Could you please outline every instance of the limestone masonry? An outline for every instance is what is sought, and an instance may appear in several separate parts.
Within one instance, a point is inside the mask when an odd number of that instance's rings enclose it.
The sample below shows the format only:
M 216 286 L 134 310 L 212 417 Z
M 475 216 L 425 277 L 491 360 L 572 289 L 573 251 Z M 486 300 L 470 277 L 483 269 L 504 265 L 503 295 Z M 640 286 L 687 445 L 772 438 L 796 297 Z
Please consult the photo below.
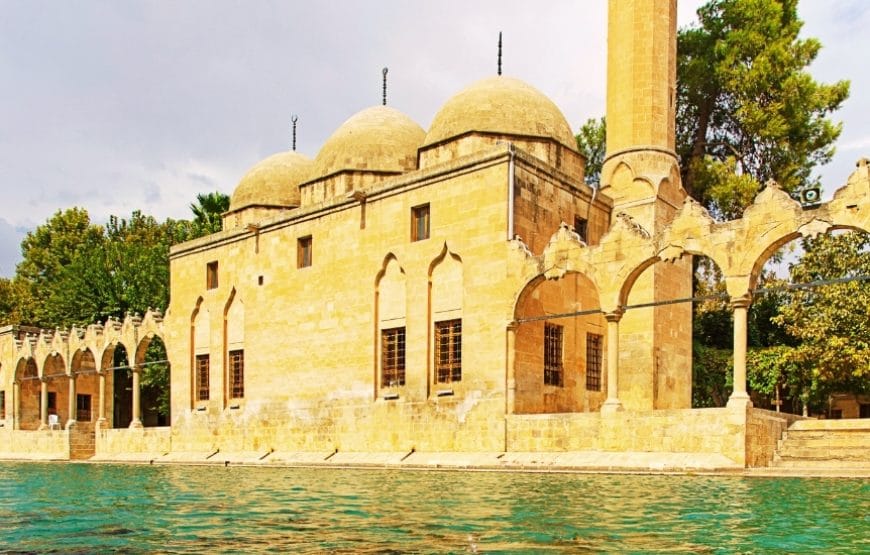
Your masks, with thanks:
M 171 249 L 171 302 L 165 315 L 156 312 L 62 333 L 10 326 L 0 331 L 0 457 L 189 460 L 264 461 L 353 460 L 352 453 L 501 453 L 516 461 L 525 453 L 636 453 L 685 454 L 704 467 L 767 466 L 786 427 L 798 417 L 753 409 L 745 388 L 746 315 L 762 264 L 787 241 L 839 228 L 870 230 L 870 174 L 865 160 L 830 202 L 806 211 L 772 182 L 737 221 L 717 222 L 683 191 L 674 147 L 676 36 L 676 0 L 610 0 L 608 37 L 607 153 L 599 190 L 588 186 L 572 130 L 557 106 L 531 85 L 506 76 L 485 77 L 448 99 L 427 131 L 393 107 L 375 105 L 349 118 L 324 144 L 314 160 L 294 151 L 277 153 L 256 164 L 238 183 L 220 232 Z M 692 255 L 710 256 L 723 272 L 734 311 L 734 390 L 726 409 L 692 409 L 692 303 L 662 303 L 692 297 Z M 171 364 L 171 422 L 161 422 L 143 403 L 139 380 L 148 346 L 163 341 Z M 120 382 L 114 369 L 121 348 L 132 366 L 130 382 Z

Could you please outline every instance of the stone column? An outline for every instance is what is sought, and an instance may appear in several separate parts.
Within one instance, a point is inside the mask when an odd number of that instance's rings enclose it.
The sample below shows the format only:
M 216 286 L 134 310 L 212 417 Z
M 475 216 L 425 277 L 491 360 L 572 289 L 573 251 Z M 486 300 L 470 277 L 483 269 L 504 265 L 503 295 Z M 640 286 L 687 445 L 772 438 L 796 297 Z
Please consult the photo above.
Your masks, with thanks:
M 622 404 L 618 397 L 619 347 L 619 322 L 623 313 L 622 309 L 616 311 L 604 314 L 607 322 L 607 398 L 601 409 L 601 413 L 611 413 L 623 410 Z
M 21 386 L 20 382 L 16 381 L 13 384 L 13 429 L 20 429 L 21 413 L 21 402 L 20 398 L 21 392 Z
M 40 395 L 41 402 L 40 403 L 40 430 L 48 428 L 48 389 L 47 382 L 44 378 L 40 378 L 40 384 L 41 388 Z
M 733 387 L 733 392 L 727 403 L 728 407 L 751 407 L 752 404 L 746 389 L 746 360 L 747 338 L 747 321 L 748 309 L 751 304 L 751 298 L 748 294 L 742 297 L 732 299 L 731 306 L 733 310 L 734 326 L 734 336 L 733 359 L 734 366 Z
M 516 392 L 516 336 L 518 325 L 516 322 L 511 322 L 507 327 L 507 337 L 506 346 L 507 350 L 506 357 L 506 414 L 515 414 Z
M 135 364 L 132 368 L 132 406 L 132 420 L 129 428 L 142 428 L 140 404 L 140 377 L 141 367 Z
M 98 410 L 98 417 L 96 425 L 97 430 L 105 427 L 107 423 L 105 416 L 105 403 L 106 381 L 106 371 L 99 371 L 99 387 Z
M 77 407 L 76 384 L 76 374 L 71 372 L 69 376 L 68 415 L 68 420 L 65 427 L 68 429 L 74 426 L 77 420 Z

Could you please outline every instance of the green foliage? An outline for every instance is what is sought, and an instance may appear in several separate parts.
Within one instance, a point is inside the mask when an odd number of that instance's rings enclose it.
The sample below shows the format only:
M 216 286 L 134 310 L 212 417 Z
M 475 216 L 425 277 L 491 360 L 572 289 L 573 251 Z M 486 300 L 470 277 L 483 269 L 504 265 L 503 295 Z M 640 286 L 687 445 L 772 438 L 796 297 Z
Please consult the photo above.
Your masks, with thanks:
M 197 202 L 190 205 L 191 210 L 194 216 L 192 224 L 194 237 L 198 237 L 217 232 L 222 230 L 222 220 L 221 215 L 229 210 L 230 198 L 228 195 L 218 192 L 214 192 L 206 194 L 197 194 Z
M 45 223 L 26 236 L 22 246 L 23 259 L 12 283 L 0 283 L 0 291 L 11 290 L 14 308 L 6 311 L 0 304 L 0 318 L 6 317 L 10 323 L 24 323 L 45 327 L 65 327 L 103 321 L 110 315 L 122 319 L 127 312 L 143 313 L 149 308 L 166 308 L 169 298 L 169 276 L 168 253 L 171 245 L 191 238 L 193 232 L 190 222 L 167 220 L 164 224 L 135 210 L 129 219 L 110 218 L 105 227 L 91 224 L 87 212 L 79 207 L 56 213 Z
M 693 373 L 692 406 L 696 408 L 715 407 L 721 407 L 725 405 L 733 388 L 732 382 L 733 370 L 731 350 L 707 346 L 696 340 L 693 345 Z
M 83 256 L 85 252 L 101 248 L 103 240 L 103 231 L 101 227 L 91 223 L 87 211 L 80 208 L 71 208 L 56 213 L 45 223 L 26 235 L 21 245 L 23 258 L 16 268 L 14 293 L 18 319 L 24 322 L 45 327 L 49 327 L 60 324 L 52 315 L 46 304 L 45 299 L 56 286 L 59 280 L 77 257 Z
M 773 178 L 788 192 L 813 184 L 812 168 L 829 161 L 834 151 L 833 145 L 842 127 L 826 119 L 848 97 L 849 85 L 845 80 L 831 85 L 817 83 L 806 70 L 822 47 L 817 40 L 798 38 L 802 24 L 797 14 L 797 0 L 712 0 L 698 10 L 699 26 L 680 30 L 678 38 L 677 149 L 682 163 L 683 185 L 691 195 L 720 217 L 731 219 L 739 215 L 763 183 Z
M 577 147 L 580 152 L 586 158 L 585 177 L 588 184 L 597 186 L 600 182 L 600 175 L 604 159 L 606 147 L 606 121 L 604 116 L 598 119 L 590 118 L 582 126 L 578 135 L 576 135 Z
M 169 278 L 168 251 L 173 242 L 184 234 L 179 234 L 176 222 L 169 220 L 161 225 L 152 217 L 134 211 L 129 220 L 110 217 L 100 244 L 79 251 L 50 287 L 45 309 L 48 321 L 55 325 L 85 324 L 104 320 L 111 315 L 121 319 L 127 313 L 144 313 L 148 308 L 167 307 L 169 299 Z
M 832 387 L 845 391 L 864 392 L 870 389 L 870 288 L 867 281 L 849 281 L 793 291 L 774 320 L 800 343 L 792 350 L 789 361 L 809 371 L 806 381 L 813 384 L 813 389 L 821 393 Z M 790 268 L 792 281 L 799 283 L 870 275 L 870 235 L 858 232 L 821 235 L 813 239 L 804 240 L 805 255 Z
M 143 368 L 140 380 L 140 384 L 143 389 L 143 399 L 152 402 L 150 406 L 142 407 L 148 410 L 153 410 L 162 415 L 168 416 L 170 409 L 170 369 L 165 348 L 163 342 L 158 339 L 150 342 L 146 350 L 144 360 L 145 364 Z
M 12 281 L 6 278 L 0 278 L 0 325 L 4 325 L 10 321 L 16 308 Z

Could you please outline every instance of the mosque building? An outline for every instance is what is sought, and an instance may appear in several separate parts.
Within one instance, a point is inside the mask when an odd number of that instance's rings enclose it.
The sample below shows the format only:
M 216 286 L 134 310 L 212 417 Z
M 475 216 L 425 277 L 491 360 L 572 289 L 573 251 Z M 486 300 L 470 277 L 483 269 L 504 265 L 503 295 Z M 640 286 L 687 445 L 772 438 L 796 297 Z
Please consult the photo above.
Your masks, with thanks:
M 7 435 L 46 427 L 50 392 L 60 395 L 70 430 L 97 430 L 94 450 L 105 457 L 241 454 L 260 460 L 288 453 L 646 451 L 705 453 L 737 466 L 768 464 L 782 431 L 796 418 L 754 409 L 747 394 L 745 372 L 746 313 L 761 264 L 779 246 L 796 237 L 840 226 L 868 228 L 866 204 L 869 195 L 866 163 L 830 204 L 809 213 L 771 184 L 738 221 L 717 223 L 683 191 L 675 148 L 676 0 L 611 1 L 609 7 L 607 114 L 607 152 L 599 189 L 585 183 L 585 161 L 563 114 L 545 95 L 524 81 L 500 75 L 480 79 L 446 101 L 427 130 L 385 102 L 349 117 L 311 159 L 292 150 L 275 154 L 254 165 L 235 186 L 221 232 L 175 246 L 170 252 L 171 300 L 165 316 L 151 313 L 60 337 L 43 333 L 31 340 L 19 329 L 0 332 L 5 389 L 16 392 L 15 411 L 5 411 Z M 692 297 L 692 255 L 711 256 L 723 270 L 735 315 L 734 391 L 726 409 L 692 409 L 692 309 Z M 138 369 L 146 346 L 155 336 L 164 340 L 171 365 L 171 426 L 143 428 Z M 131 428 L 115 429 L 110 366 L 116 346 L 123 344 L 133 363 Z M 87 422 L 76 422 L 73 400 L 85 395 L 94 400 Z M 58 353 L 66 357 L 51 373 L 41 368 Z M 67 375 L 61 390 L 43 377 Z

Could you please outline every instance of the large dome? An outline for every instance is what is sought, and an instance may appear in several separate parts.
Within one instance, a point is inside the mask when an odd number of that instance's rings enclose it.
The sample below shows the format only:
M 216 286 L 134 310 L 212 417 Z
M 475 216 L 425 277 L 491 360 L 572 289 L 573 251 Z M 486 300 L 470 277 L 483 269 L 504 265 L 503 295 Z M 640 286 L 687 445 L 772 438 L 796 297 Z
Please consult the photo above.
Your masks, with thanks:
M 312 165 L 311 159 L 294 151 L 288 151 L 271 155 L 251 168 L 240 181 L 231 198 L 229 211 L 233 212 L 249 206 L 288 207 L 299 207 L 299 184 L 306 180 L 310 173 Z
M 365 109 L 351 117 L 339 127 L 325 143 L 315 159 L 312 178 L 319 178 L 328 176 L 344 170 L 383 172 L 404 172 L 416 169 L 417 159 L 417 151 L 425 136 L 425 131 L 409 117 L 396 109 L 385 106 L 376 106 Z
M 425 147 L 474 131 L 498 134 L 551 138 L 576 151 L 576 140 L 564 116 L 557 106 L 540 91 L 520 80 L 502 76 L 497 76 L 484 79 L 471 85 L 448 100 L 435 117 L 424 142 Z

